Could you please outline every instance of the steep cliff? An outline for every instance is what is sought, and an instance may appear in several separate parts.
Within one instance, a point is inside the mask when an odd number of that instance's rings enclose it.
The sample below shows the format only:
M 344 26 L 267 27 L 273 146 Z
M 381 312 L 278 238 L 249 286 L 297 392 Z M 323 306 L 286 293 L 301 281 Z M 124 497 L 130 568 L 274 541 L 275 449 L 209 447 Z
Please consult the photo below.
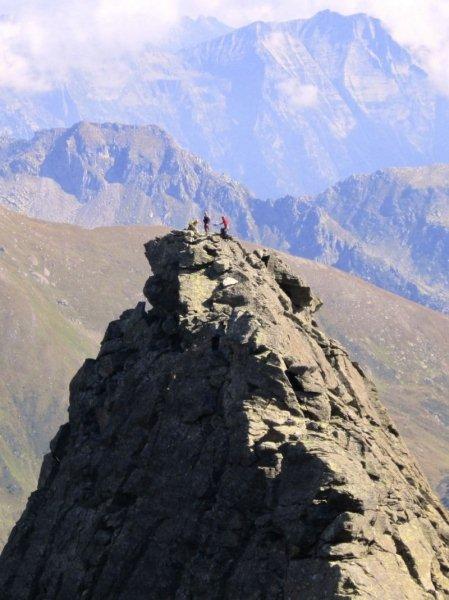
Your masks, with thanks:
M 259 251 L 249 255 L 237 242 L 197 236 L 187 232 L 175 232 L 145 245 L 153 273 L 144 290 L 153 307 L 148 313 L 142 303 L 109 325 L 97 360 L 88 360 L 72 381 L 69 423 L 62 427 L 44 461 L 39 484 L 0 559 L 0 597 L 11 599 L 265 598 L 315 599 L 348 597 L 402 599 L 449 598 L 449 529 L 447 516 L 412 460 L 377 397 L 373 386 L 337 341 L 327 338 L 317 327 L 312 314 L 321 304 L 308 287 L 275 256 Z

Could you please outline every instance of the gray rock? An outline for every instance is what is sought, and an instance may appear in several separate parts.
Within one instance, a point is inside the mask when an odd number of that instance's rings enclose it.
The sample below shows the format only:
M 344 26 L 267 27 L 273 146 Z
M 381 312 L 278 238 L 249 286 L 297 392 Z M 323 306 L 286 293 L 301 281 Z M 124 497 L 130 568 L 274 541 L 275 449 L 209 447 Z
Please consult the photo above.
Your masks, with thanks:
M 409 455 L 362 369 L 351 362 L 343 348 L 313 325 L 313 312 L 319 304 L 307 287 L 274 258 L 253 266 L 241 246 L 233 240 L 216 240 L 217 258 L 228 264 L 237 283 L 223 290 L 220 275 L 210 267 L 207 238 L 194 238 L 185 232 L 174 232 L 145 245 L 154 274 L 144 288 L 153 307 L 148 313 L 142 303 L 109 325 L 98 359 L 87 361 L 72 381 L 69 421 L 58 433 L 42 466 L 39 483 L 0 558 L 0 598 L 10 599 L 63 600 L 75 598 L 134 600 L 177 598 L 237 599 L 258 598 L 339 599 L 352 597 L 395 600 L 442 599 L 449 597 L 449 525 L 446 513 Z M 224 302 L 223 294 L 237 289 L 244 306 Z M 280 300 L 287 280 L 293 298 L 290 312 Z
M 238 280 L 235 279 L 231 277 L 227 277 L 222 280 L 221 285 L 225 288 L 239 283 Z
M 216 259 L 218 260 L 215 260 L 212 266 L 212 267 L 214 271 L 217 275 L 220 275 L 224 273 L 229 270 L 230 266 L 228 262 L 224 260 Z

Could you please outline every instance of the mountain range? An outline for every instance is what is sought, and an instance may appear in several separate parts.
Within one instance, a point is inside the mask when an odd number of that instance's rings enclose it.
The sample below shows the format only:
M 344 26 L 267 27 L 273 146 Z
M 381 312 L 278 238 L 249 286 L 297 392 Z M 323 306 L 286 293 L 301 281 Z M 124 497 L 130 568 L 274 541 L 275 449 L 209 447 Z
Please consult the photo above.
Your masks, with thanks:
M 339 179 L 388 167 L 413 166 L 449 161 L 449 101 L 435 89 L 427 75 L 405 48 L 397 44 L 379 21 L 364 14 L 345 16 L 326 10 L 311 18 L 280 23 L 257 22 L 234 30 L 207 18 L 198 21 L 184 20 L 159 47 L 147 46 L 139 53 L 112 57 L 104 64 L 74 69 L 63 80 L 54 80 L 48 90 L 20 90 L 4 87 L 0 92 L 0 130 L 16 137 L 29 137 L 37 129 L 70 126 L 79 120 L 120 122 L 134 124 L 155 123 L 173 135 L 183 146 L 208 161 L 215 170 L 222 171 L 249 187 L 253 194 L 262 198 L 320 192 Z
M 0 148 L 0 202 L 10 208 L 49 221 L 72 222 L 88 227 L 117 224 L 162 224 L 181 227 L 208 207 L 217 212 L 226 211 L 241 235 L 250 236 L 255 231 L 248 204 L 250 196 L 246 189 L 226 176 L 214 172 L 203 160 L 184 150 L 167 134 L 156 126 L 127 126 L 112 124 L 79 123 L 69 129 L 57 129 L 38 132 L 31 140 L 6 142 Z
M 252 212 L 259 229 L 259 235 L 267 244 L 282 248 L 293 254 L 317 260 L 356 274 L 373 283 L 408 298 L 444 312 L 449 311 L 449 165 L 436 165 L 429 167 L 390 169 L 367 175 L 352 176 L 312 198 L 295 198 L 289 197 L 267 202 L 255 201 Z
M 103 329 L 109 321 L 142 298 L 142 282 L 147 276 L 148 266 L 142 251 L 143 243 L 166 230 L 153 226 L 109 227 L 90 230 L 67 224 L 56 224 L 35 220 L 0 207 L 0 325 L 3 343 L 0 348 L 0 508 L 0 539 L 2 544 L 35 484 L 41 457 L 57 427 L 66 417 L 68 382 L 86 356 L 95 356 Z M 449 318 L 443 315 L 389 293 L 341 271 L 315 262 L 289 256 L 288 260 L 296 272 L 312 284 L 324 302 L 319 319 L 327 333 L 341 340 L 361 364 L 368 366 L 379 387 L 381 398 L 391 412 L 407 442 L 435 488 L 449 503 L 449 408 L 447 395 L 449 366 Z
M 443 312 L 449 312 L 449 165 L 426 167 L 393 169 L 348 178 L 316 196 L 286 197 L 268 201 L 255 198 L 245 187 L 226 176 L 213 171 L 207 163 L 179 146 L 166 132 L 155 126 L 133 126 L 82 122 L 68 129 L 46 130 L 36 133 L 31 140 L 16 141 L 4 140 L 0 148 L 0 203 L 13 210 L 46 220 L 75 223 L 89 227 L 120 224 L 156 224 L 183 228 L 191 218 L 201 218 L 204 209 L 212 213 L 214 224 L 224 212 L 230 217 L 233 231 L 245 239 L 259 242 L 351 272 L 379 286 Z

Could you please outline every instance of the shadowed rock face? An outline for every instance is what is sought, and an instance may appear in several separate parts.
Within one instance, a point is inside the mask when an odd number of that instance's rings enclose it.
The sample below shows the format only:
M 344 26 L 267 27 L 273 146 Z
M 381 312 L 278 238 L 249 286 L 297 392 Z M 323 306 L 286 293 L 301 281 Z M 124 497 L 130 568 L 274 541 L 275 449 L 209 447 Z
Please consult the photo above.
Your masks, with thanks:
M 412 460 L 359 366 L 351 362 L 343 348 L 318 330 L 312 314 L 319 302 L 304 283 L 292 275 L 279 259 L 261 251 L 248 255 L 237 242 L 176 231 L 145 245 L 153 273 L 144 290 L 153 307 L 148 313 L 142 303 L 109 325 L 97 360 L 88 360 L 72 381 L 69 422 L 60 429 L 42 466 L 39 484 L 0 559 L 0 598 L 51 599 L 282 598 L 319 600 L 326 598 L 444 599 L 449 596 L 449 528 L 446 514 Z

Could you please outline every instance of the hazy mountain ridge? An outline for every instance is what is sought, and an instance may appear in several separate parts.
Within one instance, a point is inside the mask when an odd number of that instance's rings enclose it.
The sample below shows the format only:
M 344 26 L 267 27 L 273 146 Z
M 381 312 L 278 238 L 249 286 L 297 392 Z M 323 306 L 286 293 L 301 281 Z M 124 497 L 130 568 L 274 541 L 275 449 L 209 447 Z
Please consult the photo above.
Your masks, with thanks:
M 140 54 L 112 60 L 112 64 L 92 66 L 91 70 L 72 72 L 69 81 L 55 82 L 54 89 L 44 92 L 19 93 L 5 89 L 0 95 L 0 129 L 18 136 L 30 135 L 33 130 L 56 126 L 70 126 L 78 120 L 109 121 L 138 124 L 157 123 L 169 132 L 185 147 L 206 159 L 215 169 L 226 172 L 249 187 L 260 197 L 320 191 L 332 183 L 353 173 L 369 172 L 381 168 L 449 161 L 449 101 L 435 91 L 411 56 L 392 39 L 379 21 L 362 14 L 347 16 L 325 10 L 310 19 L 279 23 L 254 23 L 176 52 L 148 47 Z M 206 20 L 191 26 L 207 32 L 224 32 L 223 27 Z M 175 46 L 185 38 L 184 34 L 173 34 Z M 192 42 L 202 38 L 200 33 L 189 36 Z
M 424 72 L 416 66 L 408 53 L 394 42 L 379 21 L 362 14 L 347 17 L 326 10 L 310 19 L 276 24 L 256 23 L 188 51 L 190 63 L 222 81 L 223 89 L 229 89 L 226 100 L 229 128 L 236 124 L 231 137 L 239 142 L 227 149 L 225 170 L 241 179 L 260 195 L 270 195 L 301 190 L 317 192 L 331 182 L 351 173 L 366 172 L 381 166 L 416 164 L 423 160 L 431 147 L 430 161 L 434 161 L 439 152 L 438 143 L 432 139 L 435 104 Z M 203 154 L 213 165 L 217 165 L 215 155 Z M 247 146 L 250 154 L 242 158 L 241 148 Z M 414 118 L 412 123 L 403 118 L 404 113 Z M 249 163 L 246 169 L 239 160 Z M 226 132 L 220 136 L 226 140 Z
M 317 197 L 315 202 L 327 211 L 346 229 L 363 240 L 378 257 L 397 265 L 399 270 L 413 283 L 414 277 L 418 286 L 432 288 L 441 294 L 441 300 L 447 299 L 449 284 L 449 165 L 423 168 L 416 169 L 398 169 L 378 172 L 370 176 L 353 177 Z
M 243 236 L 254 236 L 255 230 L 248 204 L 249 194 L 246 189 L 226 176 L 214 172 L 204 161 L 179 147 L 170 136 L 156 126 L 141 127 L 124 125 L 80 123 L 69 129 L 48 130 L 37 133 L 31 141 L 14 142 L 3 148 L 0 160 L 0 201 L 8 207 L 45 220 L 77 223 L 89 227 L 101 225 L 152 223 L 181 227 L 207 207 L 218 213 L 227 212 Z
M 380 171 L 369 175 L 352 176 L 314 197 L 286 197 L 269 201 L 257 199 L 243 186 L 224 175 L 214 172 L 206 162 L 182 148 L 167 133 L 155 126 L 132 126 L 81 122 L 68 129 L 38 131 L 31 141 L 4 141 L 0 147 L 0 203 L 11 209 L 46 220 L 76 223 L 89 227 L 119 224 L 159 224 L 183 228 L 191 218 L 201 218 L 203 210 L 209 209 L 216 223 L 223 212 L 230 217 L 233 231 L 245 239 L 257 241 L 352 272 L 386 289 L 444 312 L 449 311 L 449 210 L 449 165 Z
M 284 198 L 266 203 L 256 202 L 253 212 L 263 239 L 294 254 L 317 260 L 356 274 L 373 283 L 408 298 L 444 312 L 449 312 L 449 165 L 438 165 L 430 167 L 392 169 L 376 172 L 370 175 L 352 176 L 313 198 L 307 199 Z

